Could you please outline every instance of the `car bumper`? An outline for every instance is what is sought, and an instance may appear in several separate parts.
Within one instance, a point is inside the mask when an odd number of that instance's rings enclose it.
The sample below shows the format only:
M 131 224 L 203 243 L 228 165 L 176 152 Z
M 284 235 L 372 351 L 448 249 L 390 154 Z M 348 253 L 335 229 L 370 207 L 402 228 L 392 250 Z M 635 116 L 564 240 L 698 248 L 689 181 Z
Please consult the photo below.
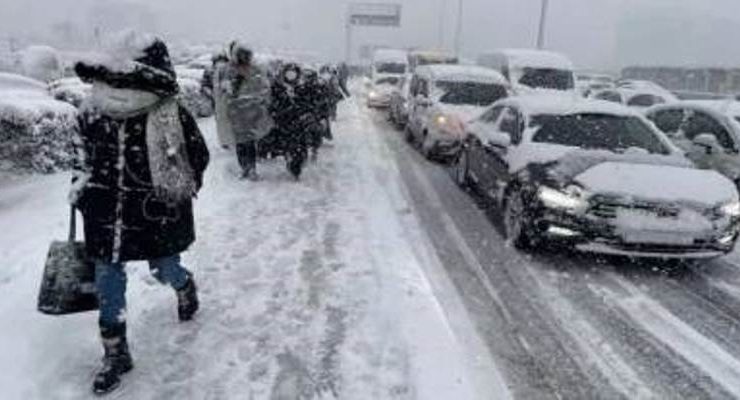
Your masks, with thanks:
M 628 241 L 619 234 L 615 233 L 615 227 L 608 222 L 593 219 L 586 217 L 578 217 L 563 213 L 548 211 L 543 211 L 534 224 L 541 237 L 548 241 L 569 246 L 584 252 L 644 258 L 689 259 L 703 259 L 720 257 L 730 252 L 734 249 L 740 227 L 735 223 L 711 233 L 702 233 L 684 234 L 689 237 L 678 241 L 652 241 L 648 242 Z M 681 236 L 675 233 L 674 237 Z
M 436 157 L 454 157 L 458 155 L 462 145 L 462 140 L 448 140 L 435 140 L 430 150 L 430 154 Z

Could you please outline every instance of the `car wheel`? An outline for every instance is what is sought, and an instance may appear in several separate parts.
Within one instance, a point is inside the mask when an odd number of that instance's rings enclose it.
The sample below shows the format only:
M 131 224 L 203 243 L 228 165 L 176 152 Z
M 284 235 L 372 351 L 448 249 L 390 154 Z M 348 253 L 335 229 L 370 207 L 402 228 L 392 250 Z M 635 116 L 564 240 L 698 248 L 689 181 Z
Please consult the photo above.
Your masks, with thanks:
M 413 133 L 410 127 L 411 126 L 407 124 L 404 130 L 406 142 L 413 145 L 415 142 L 414 134 Z
M 521 192 L 517 189 L 512 189 L 509 193 L 505 200 L 503 214 L 505 233 L 507 240 L 511 242 L 516 249 L 524 250 L 530 247 L 531 241 L 528 232 L 529 228 L 527 218 L 528 211 Z
M 460 151 L 456 161 L 454 170 L 455 174 L 455 180 L 458 185 L 462 188 L 467 188 L 470 186 L 469 171 L 469 155 L 467 149 L 463 148 Z
M 428 134 L 426 133 L 425 133 L 421 142 L 420 147 L 421 152 L 424 157 L 429 160 L 432 160 L 433 156 L 433 143 L 429 142 Z

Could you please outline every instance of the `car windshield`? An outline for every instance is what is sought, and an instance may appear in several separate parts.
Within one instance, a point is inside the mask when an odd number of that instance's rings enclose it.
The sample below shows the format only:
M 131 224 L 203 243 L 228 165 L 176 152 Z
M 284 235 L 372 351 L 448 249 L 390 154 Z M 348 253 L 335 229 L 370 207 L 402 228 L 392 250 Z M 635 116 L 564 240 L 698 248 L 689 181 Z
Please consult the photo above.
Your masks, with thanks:
M 399 77 L 385 77 L 378 79 L 375 81 L 375 85 L 390 85 L 395 86 L 399 84 L 401 80 Z
M 574 84 L 573 75 L 571 71 L 555 69 L 531 68 L 524 68 L 522 71 L 522 75 L 518 81 L 520 84 L 534 88 L 562 90 L 569 90 L 574 88 Z
M 532 142 L 555 144 L 586 149 L 607 150 L 620 153 L 632 148 L 638 148 L 654 154 L 670 154 L 669 149 L 643 121 L 636 117 L 594 113 L 593 114 L 557 115 L 540 115 L 532 118 L 531 126 L 538 129 L 532 138 Z
M 397 74 L 404 74 L 406 71 L 406 64 L 402 63 L 378 63 L 375 68 L 378 73 Z
M 506 88 L 502 85 L 486 83 L 445 81 L 439 81 L 435 85 L 445 93 L 440 98 L 440 102 L 453 105 L 469 105 L 486 106 L 492 104 L 502 98 L 506 97 L 507 93 Z

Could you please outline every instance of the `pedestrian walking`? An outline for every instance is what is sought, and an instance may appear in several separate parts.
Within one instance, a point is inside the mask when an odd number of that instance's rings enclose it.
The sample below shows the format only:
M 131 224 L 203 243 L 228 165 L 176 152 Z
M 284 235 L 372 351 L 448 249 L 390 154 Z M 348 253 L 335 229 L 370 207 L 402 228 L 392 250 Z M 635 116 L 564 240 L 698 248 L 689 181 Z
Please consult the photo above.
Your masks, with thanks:
M 94 377 L 93 391 L 98 394 L 108 393 L 118 387 L 122 376 L 134 367 L 127 340 L 126 289 L 127 276 L 124 267 L 128 261 L 146 261 L 157 280 L 175 289 L 179 321 L 189 321 L 200 307 L 193 274 L 182 266 L 180 256 L 195 240 L 195 233 L 192 200 L 202 185 L 203 175 L 209 161 L 209 153 L 195 120 L 177 101 L 178 85 L 165 43 L 157 38 L 132 33 L 124 40 L 122 48 L 110 55 L 112 61 L 92 61 L 76 63 L 75 70 L 81 79 L 92 84 L 92 98 L 82 107 L 79 122 L 79 145 L 70 200 L 83 213 L 86 250 L 95 265 L 95 278 L 100 310 L 99 325 L 104 352 L 103 365 Z
M 242 170 L 242 178 L 252 180 L 258 180 L 256 167 L 258 151 L 258 141 L 269 133 L 273 125 L 268 109 L 270 102 L 270 85 L 265 73 L 258 66 L 253 63 L 253 52 L 247 47 L 239 43 L 234 43 L 231 47 L 229 61 L 222 69 L 219 74 L 220 84 L 220 91 L 223 103 L 217 116 L 217 123 L 223 124 L 224 135 L 235 144 L 238 162 Z

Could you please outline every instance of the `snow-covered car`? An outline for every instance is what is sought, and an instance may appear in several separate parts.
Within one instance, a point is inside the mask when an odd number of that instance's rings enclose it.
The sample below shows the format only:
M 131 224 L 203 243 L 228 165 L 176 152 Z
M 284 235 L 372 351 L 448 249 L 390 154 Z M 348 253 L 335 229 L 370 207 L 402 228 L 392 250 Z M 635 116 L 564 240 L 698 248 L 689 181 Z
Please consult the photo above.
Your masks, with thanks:
M 402 76 L 390 75 L 386 75 L 378 78 L 369 85 L 366 96 L 366 103 L 369 108 L 385 108 L 389 107 L 393 91 L 401 85 L 402 81 Z
M 68 78 L 64 78 L 54 81 L 49 84 L 49 89 L 52 96 L 56 99 L 70 104 L 76 107 L 78 107 L 91 95 L 92 85 L 84 82 L 80 79 L 76 77 L 70 77 Z
M 673 96 L 673 93 L 669 90 L 658 84 L 652 81 L 644 80 L 623 79 L 616 82 L 616 86 L 618 89 L 622 89 L 640 91 L 662 95 L 668 97 Z
M 14 168 L 44 172 L 48 172 L 69 167 L 72 159 L 72 137 L 76 128 L 77 110 L 71 105 L 54 99 L 49 93 L 45 84 L 30 78 L 14 74 L 0 73 L 0 157 L 2 169 Z
M 576 75 L 576 84 L 575 82 L 576 89 L 583 97 L 588 97 L 595 92 L 615 88 L 615 79 L 611 76 L 605 74 L 586 72 L 578 72 Z
M 414 50 L 408 53 L 408 58 L 409 72 L 414 73 L 418 67 L 429 65 L 455 65 L 460 64 L 459 58 L 453 54 L 447 53 L 442 51 L 426 50 Z
M 410 91 L 411 80 L 412 76 L 410 74 L 404 76 L 400 85 L 393 90 L 391 97 L 389 108 L 389 118 L 398 128 L 404 128 L 408 120 L 409 114 L 408 104 Z
M 502 49 L 489 53 L 481 54 L 477 61 L 478 65 L 498 71 L 509 80 L 514 90 L 518 93 L 524 94 L 533 90 L 575 91 L 575 76 L 573 63 L 564 55 L 556 52 L 528 49 Z
M 726 101 L 685 101 L 652 107 L 645 112 L 646 116 L 679 147 L 686 152 L 687 157 L 701 168 L 716 170 L 736 183 L 740 185 L 740 102 L 728 100 Z
M 740 209 L 737 190 L 731 181 L 714 171 L 697 169 L 666 136 L 659 132 L 637 111 L 613 103 L 569 97 L 540 95 L 510 98 L 498 102 L 468 126 L 468 135 L 455 167 L 455 177 L 460 185 L 472 185 L 495 200 L 501 208 L 506 237 L 518 248 L 525 249 L 538 243 L 550 242 L 589 252 L 652 258 L 713 258 L 732 251 L 738 236 Z
M 177 80 L 180 90 L 179 98 L 184 107 L 190 111 L 195 117 L 200 118 L 211 117 L 214 113 L 213 100 L 202 91 L 202 81 L 204 70 L 198 69 L 194 69 L 181 66 L 176 67 Z
M 599 100 L 603 100 L 623 104 L 632 107 L 645 109 L 660 104 L 673 103 L 679 101 L 678 97 L 667 91 L 657 90 L 653 90 L 646 88 L 637 89 L 621 88 L 615 88 L 602 90 L 592 92 L 588 97 Z
M 411 80 L 408 105 L 409 115 L 405 130 L 406 138 L 409 143 L 418 143 L 425 157 L 432 158 L 448 159 L 456 156 L 464 135 L 465 123 L 475 117 L 493 103 L 509 95 L 508 82 L 499 72 L 490 69 L 476 66 L 446 65 L 431 65 L 417 68 Z

